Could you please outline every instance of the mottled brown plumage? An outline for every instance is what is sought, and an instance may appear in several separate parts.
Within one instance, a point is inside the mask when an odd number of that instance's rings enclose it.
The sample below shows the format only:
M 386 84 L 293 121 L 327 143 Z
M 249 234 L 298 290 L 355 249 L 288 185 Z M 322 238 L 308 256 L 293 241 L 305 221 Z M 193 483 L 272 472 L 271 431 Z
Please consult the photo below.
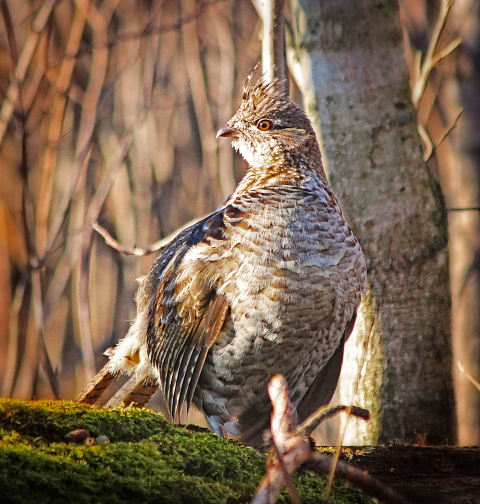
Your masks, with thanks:
M 241 109 L 217 134 L 233 138 L 232 145 L 248 161 L 249 169 L 233 194 L 210 216 L 180 233 L 162 252 L 137 292 L 138 316 L 129 333 L 110 354 L 110 373 L 129 372 L 139 377 L 159 380 L 173 418 L 177 419 L 183 406 L 193 404 L 202 411 L 215 433 L 237 436 L 248 442 L 259 441 L 271 415 L 266 386 L 273 375 L 280 373 L 286 376 L 292 401 L 301 420 L 332 398 L 340 372 L 344 344 L 354 325 L 357 308 L 366 283 L 365 261 L 360 246 L 343 218 L 339 204 L 326 179 L 316 136 L 308 118 L 285 94 L 283 83 L 261 80 L 250 89 L 246 83 Z

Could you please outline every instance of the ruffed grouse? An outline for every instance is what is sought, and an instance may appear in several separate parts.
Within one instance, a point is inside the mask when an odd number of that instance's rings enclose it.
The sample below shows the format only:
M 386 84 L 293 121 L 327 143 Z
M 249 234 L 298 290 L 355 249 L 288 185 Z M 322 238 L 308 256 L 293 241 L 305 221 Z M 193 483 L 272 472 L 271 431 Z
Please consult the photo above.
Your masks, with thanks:
M 213 431 L 221 435 L 227 433 L 249 442 L 258 442 L 269 423 L 271 408 L 266 386 L 273 375 L 281 372 L 286 378 L 299 421 L 330 400 L 335 390 L 342 363 L 344 344 L 353 328 L 359 303 L 366 284 L 366 267 L 361 247 L 343 217 L 340 206 L 327 181 L 316 136 L 307 116 L 285 93 L 283 83 L 262 78 L 253 87 L 249 87 L 250 75 L 245 84 L 242 105 L 232 119 L 218 131 L 217 137 L 233 137 L 232 145 L 248 162 L 249 170 L 232 195 L 210 216 L 182 231 L 162 251 L 148 275 L 142 281 L 137 294 L 137 317 L 128 334 L 110 353 L 110 360 L 95 382 L 80 398 L 86 402 L 93 402 L 106 385 L 101 383 L 121 372 L 133 374 L 137 383 L 147 379 L 160 384 L 172 417 L 178 419 L 183 405 L 194 405 L 203 412 Z

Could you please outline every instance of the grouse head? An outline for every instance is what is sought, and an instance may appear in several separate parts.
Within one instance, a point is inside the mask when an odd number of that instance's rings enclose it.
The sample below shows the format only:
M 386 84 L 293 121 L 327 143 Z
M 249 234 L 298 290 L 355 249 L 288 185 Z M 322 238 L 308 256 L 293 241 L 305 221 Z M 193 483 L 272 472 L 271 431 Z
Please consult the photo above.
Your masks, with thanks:
M 285 83 L 275 79 L 271 81 L 262 76 L 254 86 L 249 87 L 249 83 L 255 68 L 245 81 L 243 99 L 239 109 L 229 122 L 218 131 L 217 137 L 233 137 L 232 146 L 241 154 L 251 167 L 278 167 L 289 163 L 291 159 L 303 153 L 306 148 L 312 149 L 312 143 L 318 148 L 314 131 L 309 120 L 299 106 L 292 102 L 286 91 Z

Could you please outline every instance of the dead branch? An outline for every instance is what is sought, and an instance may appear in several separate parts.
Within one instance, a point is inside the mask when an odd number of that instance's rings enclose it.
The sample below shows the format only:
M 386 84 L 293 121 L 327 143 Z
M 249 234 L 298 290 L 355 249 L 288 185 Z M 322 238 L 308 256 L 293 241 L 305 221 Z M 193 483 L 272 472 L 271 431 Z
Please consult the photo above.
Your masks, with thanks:
M 182 226 L 172 233 L 151 245 L 151 246 L 145 249 L 134 247 L 129 247 L 122 245 L 109 234 L 108 231 L 101 226 L 96 221 L 92 225 L 93 229 L 99 233 L 105 240 L 106 244 L 125 255 L 144 256 L 159 251 L 169 244 L 175 237 L 179 233 L 188 227 L 205 218 L 205 216 L 193 219 Z
M 354 465 L 343 460 L 339 460 L 336 465 L 334 472 L 335 477 L 342 479 L 349 484 L 359 489 L 364 493 L 369 496 L 376 499 L 381 503 L 396 504 L 407 504 L 407 500 L 390 487 L 381 483 L 381 482 L 364 471 L 356 468 Z M 304 467 L 320 475 L 329 474 L 333 461 L 331 457 L 316 452 L 311 455 L 308 461 L 305 462 Z
M 457 365 L 459 369 L 472 384 L 480 391 L 480 384 L 464 367 L 461 361 L 457 361 Z
M 46 0 L 42 5 L 32 26 L 32 31 L 29 35 L 23 47 L 18 60 L 16 64 L 14 73 L 15 77 L 10 84 L 5 98 L 0 111 L 0 144 L 2 143 L 9 123 L 19 98 L 20 98 L 20 91 L 19 86 L 24 80 L 32 58 L 37 48 L 39 38 L 47 23 L 56 1 L 57 0 Z
M 450 133 L 456 126 L 458 122 L 458 121 L 463 113 L 463 109 L 461 109 L 457 114 L 453 120 L 450 126 L 447 127 L 442 134 L 439 140 L 436 142 L 435 147 L 436 149 L 441 144 Z
M 370 413 L 368 410 L 354 406 L 349 407 L 344 405 L 340 405 L 332 408 L 324 407 L 320 408 L 306 419 L 297 429 L 297 433 L 305 435 L 311 435 L 312 433 L 318 425 L 325 420 L 332 417 L 341 412 L 347 411 L 351 407 L 350 415 L 361 418 L 366 421 L 370 419 Z
M 279 374 L 271 379 L 268 389 L 273 408 L 271 422 L 271 430 L 274 452 L 270 458 L 271 462 L 251 504 L 268 504 L 276 502 L 282 490 L 289 485 L 289 479 L 299 466 L 303 466 L 321 475 L 328 475 L 331 471 L 337 477 L 344 480 L 380 502 L 392 504 L 406 504 L 406 500 L 400 495 L 365 472 L 358 469 L 350 463 L 340 460 L 335 464 L 332 458 L 321 454 L 316 451 L 313 439 L 303 433 L 308 430 L 312 422 L 311 418 L 295 429 L 293 421 L 293 409 L 288 397 L 287 384 L 285 378 Z M 323 407 L 320 413 L 315 413 L 312 417 L 327 414 Z M 365 410 L 361 410 L 361 417 L 365 416 Z M 336 414 L 341 410 L 334 409 Z
M 448 16 L 454 0 L 441 0 L 440 12 L 430 42 L 423 61 L 421 51 L 417 51 L 414 57 L 414 65 L 411 84 L 412 92 L 412 101 L 417 112 L 420 108 L 432 70 L 438 65 L 462 43 L 461 38 L 457 38 L 451 42 L 442 50 L 435 54 L 441 36 L 444 30 Z M 422 124 L 418 122 L 418 131 L 424 144 L 424 161 L 428 161 L 433 153 L 434 148 L 438 147 L 441 143 L 455 126 L 461 114 L 461 111 L 454 120 L 452 124 L 444 133 L 435 146 Z
M 154 26 L 151 21 L 143 30 L 134 32 L 121 34 L 109 39 L 105 42 L 98 45 L 94 44 L 76 51 L 67 51 L 63 54 L 49 60 L 49 66 L 54 66 L 65 59 L 77 59 L 92 52 L 97 49 L 111 48 L 115 46 L 120 42 L 141 39 L 154 35 L 164 34 L 165 33 L 182 29 L 183 25 L 191 22 L 197 19 L 210 7 L 218 3 L 227 1 L 225 0 L 207 0 L 196 8 L 194 12 L 181 18 L 176 22 L 158 26 Z
M 445 48 L 437 54 L 435 54 L 439 41 L 445 27 L 446 21 L 454 0 L 442 0 L 441 5 L 441 9 L 422 65 L 421 58 L 421 54 L 419 51 L 415 56 L 415 65 L 412 86 L 412 100 L 415 107 L 418 110 L 429 77 L 432 70 L 461 43 L 460 37 L 453 41 Z
M 291 498 L 293 504 L 301 504 L 301 501 L 297 491 L 294 485 L 294 479 L 291 473 L 289 473 L 284 461 L 282 454 L 279 449 L 272 436 L 270 441 L 272 446 L 273 452 L 278 461 L 281 466 L 286 482 L 286 486 Z

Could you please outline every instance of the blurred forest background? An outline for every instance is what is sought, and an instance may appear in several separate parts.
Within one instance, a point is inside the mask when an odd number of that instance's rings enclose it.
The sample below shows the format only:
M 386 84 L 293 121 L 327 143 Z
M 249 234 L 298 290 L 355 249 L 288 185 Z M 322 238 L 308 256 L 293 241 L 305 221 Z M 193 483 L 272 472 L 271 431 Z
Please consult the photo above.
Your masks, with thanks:
M 75 398 L 106 360 L 102 353 L 125 335 L 135 315 L 136 278 L 147 273 L 156 255 L 142 255 L 140 249 L 147 249 L 191 220 L 211 212 L 231 192 L 244 173 L 246 165 L 232 150 L 229 142 L 216 142 L 215 131 L 231 118 L 240 103 L 244 78 L 260 58 L 262 24 L 252 2 L 244 0 L 42 0 L 1 0 L 0 37 L 0 395 L 27 399 L 49 397 Z M 442 188 L 449 220 L 451 275 L 452 320 L 453 362 L 461 360 L 478 379 L 480 370 L 479 220 L 480 118 L 480 24 L 478 0 L 457 0 L 444 21 L 436 50 L 447 50 L 430 75 L 415 105 L 428 169 Z M 442 11 L 442 0 L 401 0 L 398 9 L 404 32 L 406 60 L 415 83 L 416 60 L 426 57 Z M 454 365 L 453 370 L 461 442 L 480 442 L 480 395 Z M 135 256 L 123 254 L 111 246 L 91 227 L 96 222 Z M 299 104 L 303 95 L 290 77 L 290 93 Z M 461 36 L 464 42 L 447 56 L 448 49 Z M 163 408 L 157 393 L 154 408 Z

